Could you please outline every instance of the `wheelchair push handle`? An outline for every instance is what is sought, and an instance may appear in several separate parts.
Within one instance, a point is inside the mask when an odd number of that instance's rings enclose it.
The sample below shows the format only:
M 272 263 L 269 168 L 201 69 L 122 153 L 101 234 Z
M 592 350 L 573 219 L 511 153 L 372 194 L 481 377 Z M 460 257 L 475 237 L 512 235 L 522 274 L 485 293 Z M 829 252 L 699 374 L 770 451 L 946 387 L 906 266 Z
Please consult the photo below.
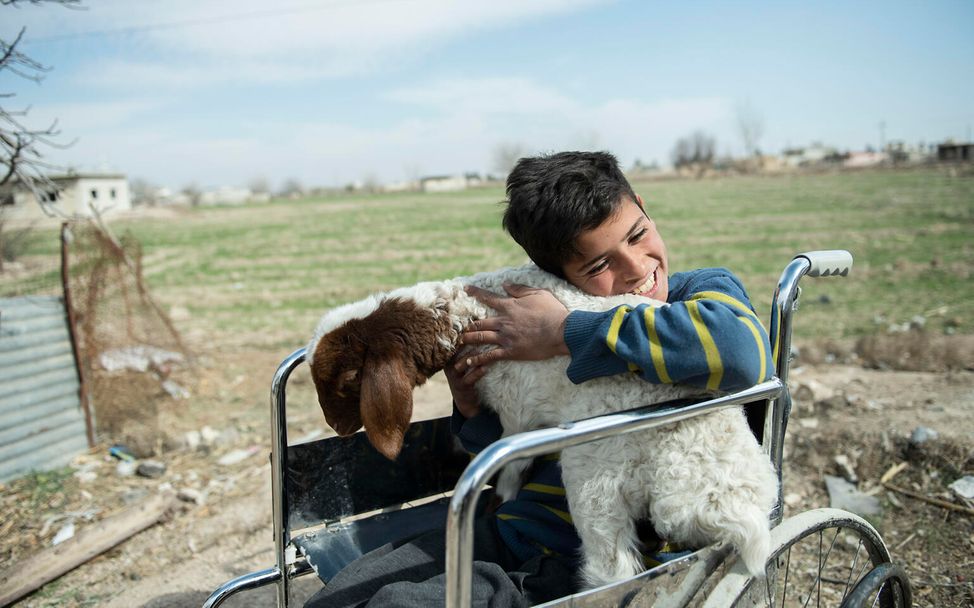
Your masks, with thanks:
M 843 250 L 819 250 L 799 254 L 796 258 L 804 258 L 809 261 L 810 265 L 807 275 L 811 277 L 847 276 L 853 265 L 853 258 L 850 252 Z

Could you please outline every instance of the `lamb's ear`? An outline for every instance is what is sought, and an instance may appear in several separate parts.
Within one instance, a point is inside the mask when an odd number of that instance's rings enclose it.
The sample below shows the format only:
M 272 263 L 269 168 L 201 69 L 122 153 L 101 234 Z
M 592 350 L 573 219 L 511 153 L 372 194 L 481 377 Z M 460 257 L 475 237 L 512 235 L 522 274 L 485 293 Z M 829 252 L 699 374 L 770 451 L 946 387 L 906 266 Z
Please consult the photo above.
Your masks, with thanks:
M 409 427 L 413 406 L 412 392 L 413 388 L 412 375 L 408 373 L 405 362 L 395 354 L 382 359 L 374 359 L 367 357 L 362 372 L 360 407 L 361 417 L 369 440 L 378 451 L 391 460 L 395 460 L 401 449 L 405 434 Z

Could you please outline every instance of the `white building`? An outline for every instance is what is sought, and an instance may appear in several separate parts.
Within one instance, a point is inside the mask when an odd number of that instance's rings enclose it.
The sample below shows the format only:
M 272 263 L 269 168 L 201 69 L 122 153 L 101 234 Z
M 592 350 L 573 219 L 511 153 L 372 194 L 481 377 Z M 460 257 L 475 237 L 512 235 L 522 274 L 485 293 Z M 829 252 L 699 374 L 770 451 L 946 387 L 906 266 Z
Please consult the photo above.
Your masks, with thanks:
M 424 192 L 453 192 L 465 190 L 470 187 L 477 187 L 484 184 L 484 180 L 479 174 L 470 172 L 460 175 L 434 176 L 426 177 L 422 178 L 419 183 L 420 189 Z
M 18 220 L 38 220 L 52 216 L 44 211 L 42 204 L 52 210 L 54 217 L 61 219 L 65 217 L 89 217 L 93 215 L 92 208 L 105 215 L 133 209 L 127 178 L 121 174 L 85 174 L 80 173 L 49 177 L 53 187 L 37 184 L 42 201 L 38 201 L 34 192 L 17 183 L 0 193 L 0 213 L 5 219 Z

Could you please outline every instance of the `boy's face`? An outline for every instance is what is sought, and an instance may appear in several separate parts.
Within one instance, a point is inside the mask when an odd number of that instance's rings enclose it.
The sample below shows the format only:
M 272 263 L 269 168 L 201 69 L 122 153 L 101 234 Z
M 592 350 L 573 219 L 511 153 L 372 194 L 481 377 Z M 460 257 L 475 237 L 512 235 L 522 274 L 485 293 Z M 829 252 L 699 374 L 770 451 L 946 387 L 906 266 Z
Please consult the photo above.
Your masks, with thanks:
M 596 228 L 580 233 L 575 245 L 581 254 L 564 265 L 563 270 L 568 281 L 586 293 L 599 296 L 619 295 L 627 293 L 633 293 L 666 302 L 668 292 L 668 262 L 665 245 L 652 220 L 644 214 L 642 199 L 637 196 L 638 205 L 627 199 L 623 201 L 609 218 Z

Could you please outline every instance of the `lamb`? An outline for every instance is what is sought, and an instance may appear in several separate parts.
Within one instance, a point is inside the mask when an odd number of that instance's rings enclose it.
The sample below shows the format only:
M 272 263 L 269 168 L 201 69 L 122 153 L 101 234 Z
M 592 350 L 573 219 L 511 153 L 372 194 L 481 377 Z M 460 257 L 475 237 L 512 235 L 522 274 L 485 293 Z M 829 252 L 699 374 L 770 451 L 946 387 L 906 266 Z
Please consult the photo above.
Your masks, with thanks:
M 651 518 L 660 537 L 691 547 L 726 541 L 737 549 L 751 574 L 762 575 L 771 548 L 768 515 L 777 497 L 777 475 L 755 439 L 740 408 L 729 408 L 653 430 L 613 437 L 564 450 L 561 457 L 563 479 L 570 511 L 582 542 L 581 578 L 589 589 L 642 572 L 635 521 Z M 376 449 L 392 460 L 398 454 L 412 414 L 412 390 L 449 363 L 457 349 L 462 329 L 472 321 L 494 313 L 463 290 L 468 283 L 501 294 L 503 283 L 519 283 L 550 290 L 569 310 L 604 311 L 622 304 L 631 306 L 652 301 L 633 295 L 598 297 L 589 295 L 532 265 L 402 288 L 334 309 L 322 317 L 306 352 L 318 398 L 328 424 L 345 436 L 363 427 Z M 686 386 L 650 384 L 631 374 L 602 378 L 575 385 L 566 377 L 567 356 L 542 361 L 494 363 L 476 386 L 482 403 L 497 412 L 506 435 L 701 393 Z M 516 463 L 501 473 L 497 489 L 502 499 L 511 499 L 517 490 L 523 468 Z

